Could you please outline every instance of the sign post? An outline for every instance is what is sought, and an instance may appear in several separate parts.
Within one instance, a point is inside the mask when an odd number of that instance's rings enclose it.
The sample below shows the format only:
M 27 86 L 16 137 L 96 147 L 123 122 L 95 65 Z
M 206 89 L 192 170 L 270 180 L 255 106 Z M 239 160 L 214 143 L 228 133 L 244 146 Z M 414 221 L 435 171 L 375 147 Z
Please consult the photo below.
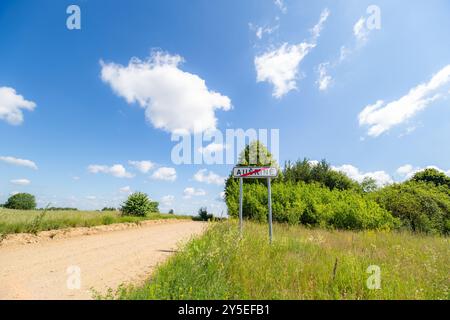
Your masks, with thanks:
M 240 227 L 240 231 L 242 237 L 243 229 L 243 207 L 242 209 L 243 201 L 243 177 L 239 178 L 240 189 L 239 202 L 239 213 Z
M 235 167 L 233 170 L 233 175 L 235 178 L 239 178 L 239 217 L 240 232 L 242 236 L 243 228 L 243 178 L 266 178 L 268 186 L 268 212 L 269 234 L 270 243 L 272 243 L 273 236 L 272 215 L 271 183 L 271 179 L 277 177 L 278 172 L 277 168 L 271 167 Z
M 272 243 L 272 235 L 273 231 L 272 226 L 272 209 L 271 190 L 271 178 L 269 177 L 267 178 L 268 188 L 268 213 L 269 231 L 269 235 L 270 243 Z

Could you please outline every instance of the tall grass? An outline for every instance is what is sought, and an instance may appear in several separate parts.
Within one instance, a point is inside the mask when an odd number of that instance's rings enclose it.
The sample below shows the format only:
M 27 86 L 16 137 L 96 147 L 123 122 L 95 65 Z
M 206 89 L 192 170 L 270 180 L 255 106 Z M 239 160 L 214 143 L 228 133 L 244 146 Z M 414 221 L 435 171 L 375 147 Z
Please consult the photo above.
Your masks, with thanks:
M 274 226 L 275 239 L 273 245 L 268 244 L 267 225 L 246 222 L 244 237 L 239 240 L 237 224 L 233 222 L 216 223 L 200 238 L 194 239 L 166 263 L 158 268 L 151 279 L 141 287 L 121 287 L 112 297 L 123 299 L 449 299 L 450 250 L 448 238 L 417 235 L 406 233 L 366 231 L 357 232 L 347 231 L 331 231 L 278 224 Z M 381 288 L 377 290 L 369 290 L 365 284 L 369 276 L 367 269 L 371 264 L 381 267 Z
M 107 225 L 115 223 L 123 223 L 127 222 L 134 223 L 138 223 L 145 220 L 166 219 L 191 219 L 191 216 L 183 216 L 163 214 L 151 214 L 146 217 L 121 216 L 119 212 L 111 211 L 102 212 L 94 211 L 46 211 L 33 210 L 29 211 L 2 209 L 0 211 L 0 235 L 4 235 L 14 233 L 34 233 L 41 231 L 59 229 L 73 227 L 90 227 L 100 225 Z

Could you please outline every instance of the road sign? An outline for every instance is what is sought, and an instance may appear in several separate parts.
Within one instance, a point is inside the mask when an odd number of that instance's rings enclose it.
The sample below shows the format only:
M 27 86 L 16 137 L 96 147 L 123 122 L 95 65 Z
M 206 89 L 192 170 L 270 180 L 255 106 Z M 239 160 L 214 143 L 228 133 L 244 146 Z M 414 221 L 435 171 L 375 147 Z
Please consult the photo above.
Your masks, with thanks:
M 235 167 L 233 170 L 233 176 L 236 178 L 273 178 L 277 176 L 278 172 L 277 168 L 273 167 Z
M 268 213 L 269 231 L 269 235 L 270 243 L 272 243 L 272 236 L 273 232 L 272 227 L 272 211 L 271 188 L 271 179 L 276 177 L 278 173 L 277 168 L 271 167 L 235 167 L 233 170 L 233 175 L 235 178 L 239 178 L 240 191 L 239 200 L 239 208 L 240 230 L 242 236 L 243 226 L 243 178 L 263 178 L 267 179 L 268 187 L 268 207 L 269 215 Z

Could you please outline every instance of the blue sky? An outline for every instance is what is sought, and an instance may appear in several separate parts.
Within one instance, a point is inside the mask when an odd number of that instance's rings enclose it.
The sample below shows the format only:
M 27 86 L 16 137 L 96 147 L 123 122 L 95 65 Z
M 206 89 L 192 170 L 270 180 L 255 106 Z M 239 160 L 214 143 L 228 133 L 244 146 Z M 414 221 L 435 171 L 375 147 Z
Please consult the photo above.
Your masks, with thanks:
M 316 160 L 327 158 L 336 168 L 357 179 L 372 175 L 382 184 L 402 180 L 421 168 L 433 165 L 450 174 L 450 149 L 446 147 L 449 136 L 450 44 L 448 40 L 450 7 L 449 1 L 344 1 L 256 0 L 234 1 L 225 0 L 159 1 L 19 1 L 1 1 L 0 15 L 0 203 L 13 192 L 29 192 L 36 195 L 40 205 L 73 206 L 85 209 L 97 209 L 107 205 L 117 206 L 130 191 L 141 190 L 160 202 L 163 210 L 172 208 L 181 213 L 192 213 L 205 204 L 218 215 L 225 209 L 219 197 L 223 187 L 220 180 L 232 170 L 232 165 L 175 165 L 171 159 L 171 133 L 180 129 L 201 131 L 214 127 L 222 131 L 228 128 L 280 129 L 280 163 L 305 157 Z M 67 30 L 67 7 L 72 3 L 81 7 L 81 30 Z M 379 22 L 367 8 L 372 5 L 379 9 Z

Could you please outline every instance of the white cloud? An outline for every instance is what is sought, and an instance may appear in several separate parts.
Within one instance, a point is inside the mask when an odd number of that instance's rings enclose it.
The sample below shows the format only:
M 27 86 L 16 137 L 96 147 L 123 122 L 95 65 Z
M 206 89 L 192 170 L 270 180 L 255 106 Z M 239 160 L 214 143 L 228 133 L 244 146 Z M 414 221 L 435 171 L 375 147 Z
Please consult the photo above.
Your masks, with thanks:
M 183 60 L 180 55 L 170 55 L 159 51 L 152 53 L 148 59 L 144 61 L 132 57 L 127 67 L 118 64 L 101 62 L 102 69 L 101 74 L 102 80 L 110 85 L 116 94 L 126 99 L 128 103 L 138 103 L 145 111 L 146 118 L 157 128 L 176 133 L 197 132 L 202 132 L 208 129 L 216 129 L 217 120 L 214 110 L 221 109 L 227 111 L 231 109 L 231 102 L 229 98 L 217 92 L 210 91 L 206 85 L 205 80 L 194 74 L 181 70 L 179 66 Z
M 359 44 L 364 44 L 367 42 L 370 31 L 366 26 L 366 19 L 362 16 L 355 24 L 353 28 L 353 33 L 356 39 Z
M 326 91 L 333 82 L 333 78 L 330 74 L 330 70 L 331 70 L 337 67 L 344 61 L 349 58 L 352 54 L 363 47 L 368 42 L 371 31 L 367 26 L 367 21 L 363 16 L 354 24 L 353 28 L 354 42 L 349 46 L 341 46 L 339 54 L 339 57 L 331 61 L 324 62 L 320 64 L 317 69 L 318 79 L 316 82 L 320 91 Z
M 318 69 L 318 79 L 315 83 L 319 86 L 319 90 L 324 91 L 326 91 L 332 83 L 332 78 L 328 73 L 329 62 L 327 62 L 319 64 Z
M 159 168 L 153 173 L 152 178 L 156 180 L 173 181 L 175 181 L 177 177 L 175 168 L 164 167 L 160 167 L 162 168 Z
M 360 126 L 366 125 L 369 126 L 368 133 L 369 136 L 376 137 L 389 130 L 393 127 L 399 125 L 413 117 L 420 111 L 428 107 L 433 102 L 449 94 L 450 82 L 450 65 L 448 65 L 435 74 L 429 82 L 421 84 L 413 88 L 404 96 L 397 100 L 387 103 L 381 100 L 378 101 L 374 104 L 366 106 L 359 115 L 359 122 Z
M 213 184 L 220 185 L 224 184 L 225 178 L 220 176 L 213 172 L 206 169 L 202 169 L 195 173 L 194 178 L 195 181 L 201 182 L 209 184 Z
M 330 14 L 330 12 L 328 8 L 325 8 L 321 13 L 319 21 L 311 30 L 311 33 L 313 38 L 313 42 L 315 43 L 320 35 L 320 34 L 323 29 L 324 25 Z
M 95 196 L 86 196 L 86 199 L 89 200 L 95 200 L 98 198 Z
M 80 180 L 81 178 L 77 176 L 73 176 L 72 179 L 76 181 Z
M 36 164 L 32 161 L 31 160 L 21 159 L 13 157 L 7 156 L 0 156 L 0 161 L 2 161 L 6 163 L 18 166 L 22 166 L 30 168 L 37 170 L 38 168 Z
M 325 9 L 321 14 L 319 22 L 311 29 L 312 39 L 308 42 L 303 42 L 298 44 L 292 45 L 285 43 L 278 48 L 269 51 L 261 55 L 255 57 L 254 61 L 257 74 L 257 82 L 266 82 L 271 83 L 274 87 L 273 96 L 279 99 L 292 90 L 297 90 L 297 81 L 299 70 L 299 66 L 301 62 L 305 57 L 316 45 L 316 43 L 325 22 L 329 15 L 329 10 Z
M 225 199 L 225 192 L 223 191 L 219 193 L 216 199 L 216 201 L 223 202 Z
M 341 172 L 345 174 L 352 179 L 356 181 L 361 183 L 365 178 L 371 178 L 376 181 L 377 185 L 381 187 L 393 183 L 391 176 L 384 171 L 379 171 L 363 173 L 357 168 L 352 165 L 347 164 L 337 167 L 331 167 L 335 170 Z
M 205 147 L 201 147 L 197 150 L 201 153 L 204 154 L 210 154 L 222 151 L 227 148 L 227 145 L 222 144 L 212 142 L 214 143 L 211 143 Z
M 100 173 L 109 174 L 115 177 L 122 178 L 130 178 L 134 177 L 134 175 L 126 171 L 125 167 L 124 166 L 119 164 L 116 164 L 112 166 L 100 165 L 89 165 L 87 170 L 91 173 L 95 174 Z
M 149 172 L 150 170 L 154 168 L 155 164 L 150 161 L 145 160 L 143 161 L 129 161 L 128 163 L 135 168 L 144 174 Z
M 31 184 L 31 181 L 27 179 L 15 179 L 10 181 L 12 184 L 24 186 Z
M 18 125 L 23 123 L 23 110 L 33 111 L 36 106 L 35 102 L 29 101 L 24 99 L 24 97 L 16 93 L 15 89 L 8 87 L 0 87 L 0 119 L 4 120 L 12 125 Z
M 173 195 L 167 195 L 162 197 L 161 202 L 162 205 L 168 207 L 166 206 L 170 206 L 172 205 L 175 198 Z
M 413 175 L 415 170 L 413 166 L 409 164 L 407 164 L 398 168 L 396 171 L 398 175 L 408 178 L 412 176 Z
M 284 0 L 274 0 L 274 4 L 280 9 L 283 14 L 287 13 L 287 7 L 284 2 Z
M 120 193 L 129 194 L 131 193 L 131 188 L 130 186 L 126 186 L 119 189 L 119 191 Z
M 254 31 L 256 36 L 259 40 L 261 40 L 265 34 L 269 35 L 273 33 L 277 30 L 279 29 L 279 25 L 262 27 L 263 26 L 258 26 L 251 23 L 249 23 L 249 26 L 250 30 Z
M 423 168 L 421 167 L 415 167 L 409 164 L 407 164 L 400 167 L 396 170 L 396 173 L 405 180 L 410 179 L 418 172 L 422 171 L 426 169 L 434 169 L 443 173 L 447 175 L 448 176 L 450 176 L 450 170 L 444 170 L 436 166 L 432 165 L 427 166 Z
M 202 196 L 206 195 L 206 192 L 202 189 L 196 189 L 192 187 L 187 187 L 189 188 L 185 188 L 183 194 L 185 195 L 183 196 L 185 199 L 189 199 L 193 197 L 194 196 Z

